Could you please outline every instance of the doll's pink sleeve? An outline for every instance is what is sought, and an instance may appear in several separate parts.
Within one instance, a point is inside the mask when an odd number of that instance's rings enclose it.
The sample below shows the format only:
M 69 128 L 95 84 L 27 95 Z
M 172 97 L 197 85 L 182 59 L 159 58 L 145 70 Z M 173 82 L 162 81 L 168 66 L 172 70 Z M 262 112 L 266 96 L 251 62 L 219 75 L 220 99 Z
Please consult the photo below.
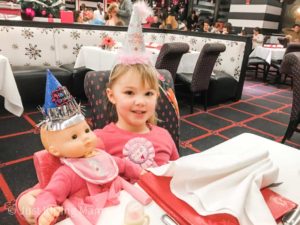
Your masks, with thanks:
M 121 178 L 122 180 L 122 185 L 123 189 L 129 193 L 130 194 L 138 201 L 142 204 L 145 205 L 149 204 L 152 200 L 150 196 L 144 191 L 133 185 L 125 180 Z
M 119 170 L 119 174 L 126 179 L 128 179 L 133 182 L 134 182 L 138 181 L 143 170 L 140 166 L 141 165 L 136 164 L 129 160 L 124 158 L 120 158 L 115 156 L 113 156 L 116 163 L 117 163 Z
M 48 184 L 44 189 L 37 197 L 36 201 L 34 205 L 34 215 L 37 221 L 39 217 L 44 211 L 46 209 L 53 206 L 61 205 L 65 199 L 69 196 L 71 192 L 75 192 L 76 187 L 81 185 L 81 184 L 80 180 L 75 179 L 77 178 L 71 170 L 71 169 L 65 166 L 60 166 L 56 171 L 51 178 L 51 179 Z

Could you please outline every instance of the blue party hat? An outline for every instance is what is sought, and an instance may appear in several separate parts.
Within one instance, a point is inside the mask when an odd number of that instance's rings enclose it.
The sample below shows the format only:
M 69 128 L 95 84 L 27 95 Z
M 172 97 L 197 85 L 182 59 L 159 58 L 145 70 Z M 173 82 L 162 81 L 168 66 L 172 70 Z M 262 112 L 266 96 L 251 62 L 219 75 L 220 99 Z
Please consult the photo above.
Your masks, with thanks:
M 55 131 L 56 130 L 62 130 L 75 124 L 85 120 L 81 110 L 80 106 L 69 92 L 66 87 L 62 86 L 48 68 L 47 73 L 46 87 L 45 94 L 45 100 L 43 108 L 41 110 L 44 116 L 44 120 L 41 124 L 45 124 L 47 130 Z
M 59 93 L 59 91 L 62 87 L 62 86 L 49 69 L 47 69 L 46 89 L 45 92 L 45 100 L 44 105 L 43 107 L 45 112 L 47 113 L 48 109 L 52 108 L 56 108 L 58 105 L 57 106 L 57 101 L 52 101 L 52 97 L 53 93 Z M 58 98 L 57 100 L 59 100 Z

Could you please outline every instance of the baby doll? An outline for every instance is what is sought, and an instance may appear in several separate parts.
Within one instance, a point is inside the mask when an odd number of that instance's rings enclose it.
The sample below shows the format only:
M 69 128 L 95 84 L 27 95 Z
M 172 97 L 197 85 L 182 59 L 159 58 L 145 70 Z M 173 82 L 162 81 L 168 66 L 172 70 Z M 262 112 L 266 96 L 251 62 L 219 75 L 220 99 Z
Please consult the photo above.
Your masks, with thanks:
M 97 139 L 82 115 L 80 107 L 69 93 L 66 88 L 61 86 L 51 73 L 48 70 L 47 81 L 47 88 L 43 113 L 45 116 L 45 120 L 41 128 L 41 140 L 46 150 L 51 154 L 59 158 L 62 164 L 53 174 L 48 184 L 37 197 L 33 208 L 35 219 L 37 224 L 45 225 L 52 224 L 63 210 L 70 217 L 74 224 L 96 224 L 102 208 L 108 206 L 118 204 L 118 200 L 119 192 L 123 189 L 130 193 L 134 197 L 143 204 L 147 204 L 151 201 L 150 197 L 118 176 L 118 166 L 114 158 L 104 151 L 96 149 Z

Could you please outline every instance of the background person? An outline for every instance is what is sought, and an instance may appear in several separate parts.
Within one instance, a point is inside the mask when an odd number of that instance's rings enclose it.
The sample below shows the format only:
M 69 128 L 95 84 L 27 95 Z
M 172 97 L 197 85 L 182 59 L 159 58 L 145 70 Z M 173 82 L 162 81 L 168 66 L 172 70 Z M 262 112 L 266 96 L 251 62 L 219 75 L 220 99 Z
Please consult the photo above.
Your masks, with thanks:
M 109 6 L 107 11 L 108 19 L 105 24 L 105 25 L 110 26 L 122 26 L 124 25 L 124 21 L 122 21 L 118 15 L 118 5 L 115 3 L 111 3 L 110 6 Z
M 94 18 L 97 19 L 104 21 L 105 21 L 104 16 L 105 12 L 104 14 L 103 5 L 103 3 L 99 2 L 97 4 L 97 8 L 98 9 L 94 10 Z
M 252 47 L 253 49 L 258 46 L 262 46 L 263 44 L 264 39 L 264 35 L 262 34 L 261 33 L 261 29 L 259 27 L 255 27 L 253 30 L 252 43 Z
M 118 0 L 119 5 L 119 9 L 117 13 L 117 14 L 122 21 L 123 21 L 125 26 L 127 26 L 129 23 L 130 18 L 132 11 L 132 4 L 131 0 Z
M 285 35 L 285 36 L 289 41 L 290 42 L 300 42 L 300 25 L 298 24 L 294 24 L 292 28 L 284 28 L 283 31 Z

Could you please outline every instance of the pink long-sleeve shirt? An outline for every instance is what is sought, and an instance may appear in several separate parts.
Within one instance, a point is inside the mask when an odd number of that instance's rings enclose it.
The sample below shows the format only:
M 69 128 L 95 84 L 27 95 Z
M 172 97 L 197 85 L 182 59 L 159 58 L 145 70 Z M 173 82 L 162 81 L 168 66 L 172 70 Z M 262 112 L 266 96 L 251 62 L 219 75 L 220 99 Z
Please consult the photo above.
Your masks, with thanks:
M 101 129 L 97 129 L 93 131 L 98 137 L 102 139 L 104 146 L 105 151 L 114 156 L 121 158 L 125 158 L 142 167 L 142 168 L 146 168 L 155 166 L 159 166 L 165 164 L 171 160 L 175 160 L 179 158 L 179 155 L 175 144 L 171 136 L 168 131 L 163 128 L 153 125 L 151 126 L 151 130 L 147 133 L 139 134 L 123 130 L 117 127 L 113 122 Z

